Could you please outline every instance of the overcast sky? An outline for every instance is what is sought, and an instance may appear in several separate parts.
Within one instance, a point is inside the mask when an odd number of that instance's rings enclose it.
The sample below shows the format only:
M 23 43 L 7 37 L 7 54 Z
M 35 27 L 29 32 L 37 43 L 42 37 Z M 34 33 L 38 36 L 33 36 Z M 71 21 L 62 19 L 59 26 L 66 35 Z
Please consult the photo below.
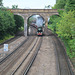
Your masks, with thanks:
M 56 2 L 56 0 L 3 0 L 3 5 L 6 7 L 10 7 L 11 9 L 12 5 L 18 5 L 18 8 L 22 8 L 22 9 L 26 8 L 35 9 L 44 9 L 45 6 L 49 5 L 54 6 L 54 5 Z

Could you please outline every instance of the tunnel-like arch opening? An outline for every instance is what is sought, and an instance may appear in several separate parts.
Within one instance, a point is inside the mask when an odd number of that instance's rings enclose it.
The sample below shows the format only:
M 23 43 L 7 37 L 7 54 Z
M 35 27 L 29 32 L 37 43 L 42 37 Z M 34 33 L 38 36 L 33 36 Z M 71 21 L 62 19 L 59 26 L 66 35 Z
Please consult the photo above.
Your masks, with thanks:
M 16 36 L 19 35 L 19 36 L 23 36 L 24 34 L 24 20 L 22 16 L 20 15 L 14 15 L 15 25 L 16 23 L 15 30 Z
M 27 35 L 37 35 L 37 28 L 40 27 L 44 27 L 45 25 L 45 20 L 41 15 L 33 14 L 32 15 L 28 17 L 27 22 Z

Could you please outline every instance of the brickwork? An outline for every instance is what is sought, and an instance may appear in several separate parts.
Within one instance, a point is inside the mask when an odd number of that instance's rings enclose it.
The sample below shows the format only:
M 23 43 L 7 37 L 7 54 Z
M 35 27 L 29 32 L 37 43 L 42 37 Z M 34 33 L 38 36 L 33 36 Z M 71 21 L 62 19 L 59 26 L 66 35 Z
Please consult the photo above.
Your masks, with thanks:
M 48 18 L 53 15 L 59 15 L 57 11 L 57 9 L 7 9 L 9 10 L 13 13 L 15 14 L 13 15 L 18 15 L 22 16 L 24 20 L 24 24 L 25 26 L 24 27 L 28 24 L 27 23 L 27 19 L 31 16 L 34 15 L 38 15 L 42 16 L 45 20 L 46 26 L 48 23 Z M 25 29 L 27 28 L 25 28 L 24 29 L 24 35 L 27 36 L 26 30 Z

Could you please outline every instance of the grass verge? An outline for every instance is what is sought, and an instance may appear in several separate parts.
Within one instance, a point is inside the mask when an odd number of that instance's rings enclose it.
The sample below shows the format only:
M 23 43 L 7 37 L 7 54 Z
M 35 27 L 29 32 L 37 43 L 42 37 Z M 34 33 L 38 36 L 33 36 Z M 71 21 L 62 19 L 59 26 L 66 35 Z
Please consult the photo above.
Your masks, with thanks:
M 4 39 L 0 40 L 0 44 L 9 39 L 13 38 L 15 36 L 9 35 L 7 36 L 5 36 Z

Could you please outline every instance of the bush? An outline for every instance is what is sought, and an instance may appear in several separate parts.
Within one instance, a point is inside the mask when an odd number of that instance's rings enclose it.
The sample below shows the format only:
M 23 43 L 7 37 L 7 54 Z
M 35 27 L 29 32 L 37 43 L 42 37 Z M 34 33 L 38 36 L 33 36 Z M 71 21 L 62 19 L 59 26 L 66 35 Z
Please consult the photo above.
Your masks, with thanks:
M 50 24 L 48 27 L 52 29 L 54 33 L 54 29 L 56 29 L 56 32 L 61 39 L 63 40 L 67 50 L 66 50 L 69 57 L 71 58 L 75 57 L 75 11 L 69 11 L 68 13 L 64 12 L 63 12 L 59 10 L 59 14 L 60 16 L 59 17 L 55 16 L 55 15 L 51 17 L 49 23 L 50 21 L 49 25 Z
M 70 12 L 72 11 L 68 12 L 68 15 L 67 13 L 63 13 L 63 16 L 61 16 L 62 20 L 61 18 L 60 23 L 57 24 L 58 30 L 57 28 L 57 33 L 58 35 L 63 37 L 65 39 L 71 39 L 72 35 L 72 33 L 71 28 L 73 23 L 74 25 L 75 21 L 74 14 L 73 13 L 75 12 Z
M 24 20 L 21 16 L 17 15 L 14 15 L 15 22 L 16 26 L 16 32 L 20 30 L 22 26 L 23 28 L 24 26 Z
M 55 33 L 56 33 L 57 26 L 56 26 L 60 18 L 58 15 L 54 15 L 52 16 L 51 16 L 48 24 L 49 24 L 51 30 Z
M 57 29 L 57 24 L 60 22 L 62 13 L 63 13 L 63 10 L 58 10 L 59 14 L 60 15 L 54 15 L 50 16 L 50 19 L 48 24 L 49 24 L 51 30 L 55 33 L 56 33 Z
M 61 18 L 60 23 L 57 24 L 57 32 L 55 33 L 59 34 L 57 35 L 65 40 L 63 41 L 66 41 L 69 47 L 69 50 L 67 51 L 69 56 L 72 58 L 73 57 L 75 57 L 75 20 L 74 15 L 75 17 L 74 13 L 75 11 L 70 12 L 72 11 L 67 12 L 69 13 L 63 13 L 63 16 L 61 16 L 62 20 Z
M 15 22 L 13 14 L 9 11 L 4 10 L 0 10 L 0 39 L 1 39 L 5 38 L 3 37 L 9 34 L 13 35 L 14 34 Z

